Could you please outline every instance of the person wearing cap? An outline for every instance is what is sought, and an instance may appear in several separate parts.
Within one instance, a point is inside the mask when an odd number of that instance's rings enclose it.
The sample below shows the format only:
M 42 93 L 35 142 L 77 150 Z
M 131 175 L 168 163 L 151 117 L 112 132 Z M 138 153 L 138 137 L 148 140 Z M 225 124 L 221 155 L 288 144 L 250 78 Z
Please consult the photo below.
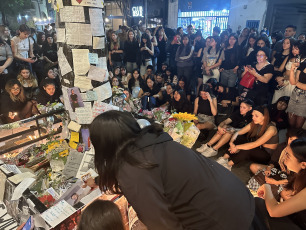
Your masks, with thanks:
M 273 75 L 274 69 L 273 65 L 269 63 L 268 59 L 269 55 L 269 49 L 266 47 L 261 47 L 257 52 L 257 57 L 256 55 L 257 63 L 250 66 L 244 66 L 245 70 L 243 74 L 242 73 L 242 77 L 248 72 L 254 76 L 255 76 L 255 81 L 253 87 L 252 92 L 255 96 L 254 99 L 254 103 L 257 105 L 262 105 L 267 103 L 268 101 L 269 85 L 269 83 Z
M 271 158 L 270 154 L 277 146 L 279 141 L 278 136 L 277 128 L 270 121 L 269 113 L 268 109 L 264 106 L 259 106 L 253 109 L 252 116 L 252 122 L 247 125 L 243 128 L 234 134 L 231 139 L 229 145 L 230 145 L 229 152 L 222 157 L 221 157 L 216 161 L 231 171 L 232 166 L 241 162 L 245 160 L 250 160 L 257 163 L 263 164 L 267 164 Z
M 58 63 L 57 49 L 57 45 L 55 44 L 53 40 L 53 36 L 51 34 L 47 34 L 46 36 L 46 40 L 42 47 L 42 51 L 43 53 L 44 59 L 49 67 L 54 66 L 56 66 Z

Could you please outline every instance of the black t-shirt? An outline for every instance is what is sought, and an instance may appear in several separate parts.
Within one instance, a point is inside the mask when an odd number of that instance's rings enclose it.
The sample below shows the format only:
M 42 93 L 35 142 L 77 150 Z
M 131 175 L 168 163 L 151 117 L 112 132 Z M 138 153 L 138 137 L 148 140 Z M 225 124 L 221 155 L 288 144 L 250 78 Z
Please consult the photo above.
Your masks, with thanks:
M 276 53 L 274 57 L 275 59 L 274 66 L 276 67 L 280 67 L 281 65 L 288 55 L 283 55 L 281 51 L 280 53 Z
M 252 111 L 250 111 L 244 116 L 241 115 L 239 110 L 233 112 L 229 118 L 233 121 L 232 122 L 230 125 L 235 128 L 242 128 L 246 126 L 246 125 L 252 121 Z
M 123 59 L 123 54 L 119 53 L 115 53 L 111 54 L 111 60 L 115 62 L 121 62 Z M 123 50 L 124 46 L 124 43 L 120 41 L 119 47 L 118 48 L 118 44 L 116 44 L 112 47 L 114 48 L 112 48 L 111 42 L 109 43 L 108 48 L 109 51 L 116 50 Z
M 228 70 L 234 69 L 237 66 L 239 65 L 238 48 L 237 46 L 237 48 L 225 49 L 224 52 L 224 56 L 225 58 L 222 63 L 221 68 L 225 68 L 223 69 Z
M 57 50 L 57 48 L 56 44 L 52 44 L 51 46 L 48 44 L 47 44 L 42 47 L 42 49 L 43 55 L 47 57 L 50 61 L 54 62 L 58 61 Z
M 306 73 L 304 71 L 306 68 L 306 62 L 302 62 L 299 67 L 298 70 L 301 71 L 299 77 L 299 82 L 304 83 L 302 84 L 306 84 Z
M 267 92 L 268 92 L 269 87 L 268 83 L 264 83 L 258 80 L 257 79 L 254 83 L 253 90 L 255 90 L 257 92 L 258 96 L 263 96 L 265 97 Z M 255 68 L 256 72 L 262 76 L 264 76 L 264 74 L 273 74 L 274 70 L 274 68 L 272 64 L 268 64 L 260 70 L 257 70 L 256 65 L 252 65 L 253 68 Z

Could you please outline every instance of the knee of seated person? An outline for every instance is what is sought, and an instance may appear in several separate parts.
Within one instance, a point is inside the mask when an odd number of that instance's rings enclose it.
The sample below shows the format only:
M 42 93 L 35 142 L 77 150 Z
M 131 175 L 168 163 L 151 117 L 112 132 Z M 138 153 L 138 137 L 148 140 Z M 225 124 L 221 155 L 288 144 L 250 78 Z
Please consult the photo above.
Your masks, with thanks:
M 252 163 L 249 168 L 250 168 L 251 172 L 255 174 L 258 170 L 259 167 L 258 164 L 254 163 Z

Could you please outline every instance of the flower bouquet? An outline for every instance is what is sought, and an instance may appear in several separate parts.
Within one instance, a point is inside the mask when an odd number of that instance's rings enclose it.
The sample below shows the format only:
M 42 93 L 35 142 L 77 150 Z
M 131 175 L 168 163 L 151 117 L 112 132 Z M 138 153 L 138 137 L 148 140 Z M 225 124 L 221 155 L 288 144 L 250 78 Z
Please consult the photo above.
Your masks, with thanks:
M 192 147 L 195 143 L 200 133 L 200 130 L 196 127 L 192 121 L 197 119 L 196 115 L 185 113 L 176 113 L 171 115 L 171 117 L 164 122 L 164 131 L 168 133 L 173 139 L 175 141 L 189 148 L 193 148 Z

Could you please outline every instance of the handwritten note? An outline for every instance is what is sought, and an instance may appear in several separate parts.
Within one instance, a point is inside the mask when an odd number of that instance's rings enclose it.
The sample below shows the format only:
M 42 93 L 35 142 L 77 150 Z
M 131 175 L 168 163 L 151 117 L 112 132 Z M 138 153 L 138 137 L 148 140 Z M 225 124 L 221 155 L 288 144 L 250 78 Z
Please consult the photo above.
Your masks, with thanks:
M 0 225 L 0 229 L 6 230 L 11 229 L 17 229 L 18 225 L 18 224 L 8 213 L 8 211 L 4 203 L 2 202 L 0 202 L 0 214 L 1 220 Z
M 67 44 L 72 45 L 81 45 L 92 46 L 92 41 L 91 28 L 90 24 L 72 23 L 66 23 L 66 36 Z
M 90 68 L 88 74 L 88 78 L 94 80 L 98 81 L 103 82 L 107 80 L 106 75 L 106 70 L 95 66 L 90 66 Z
M 94 7 L 103 8 L 104 6 L 103 7 L 104 3 L 104 0 L 85 0 L 81 1 L 75 0 L 71 0 L 72 5 L 81 6 L 87 6 Z
M 87 49 L 72 49 L 73 61 L 74 71 L 75 75 L 83 75 L 87 74 L 87 73 L 90 68 L 89 60 L 88 53 L 89 55 L 89 50 Z
M 105 37 L 93 37 L 93 49 L 104 49 L 105 47 Z
M 54 227 L 73 214 L 76 210 L 64 200 L 61 200 L 61 201 L 41 214 L 42 218 L 50 225 L 53 227 Z
M 88 54 L 89 56 L 89 63 L 92 64 L 98 64 L 98 54 L 96 53 L 90 53 Z
M 77 122 L 80 124 L 91 124 L 92 120 L 92 113 L 91 102 L 84 102 L 84 107 L 76 108 L 75 110 L 77 117 Z
M 115 110 L 119 111 L 119 107 L 115 106 L 102 102 L 100 102 L 96 101 L 95 103 L 94 101 L 92 112 L 93 118 L 94 118 L 100 114 L 106 112 L 106 111 Z
M 63 47 L 59 47 L 58 52 L 58 60 L 61 73 L 62 77 L 63 76 L 72 71 L 72 69 L 67 60 L 63 52 Z
M 111 86 L 109 82 L 106 83 L 98 87 L 93 89 L 97 94 L 98 98 L 98 101 L 104 101 L 106 99 L 110 98 L 112 95 L 112 91 Z
M 79 142 L 79 133 L 77 132 L 71 132 L 71 134 L 70 141 L 77 142 Z
M 63 171 L 63 173 L 66 177 L 67 178 L 76 177 L 78 171 L 81 163 L 83 159 L 84 155 L 85 154 L 74 150 L 72 151 L 71 151 L 67 159 L 67 161 L 65 167 Z
M 99 67 L 99 68 L 107 70 L 107 61 L 106 57 L 100 57 L 99 59 L 98 57 L 98 62 L 97 67 Z
M 102 14 L 102 9 L 94 8 L 89 8 L 89 14 L 91 25 L 91 31 L 93 36 L 104 36 L 104 26 Z
M 68 125 L 68 129 L 72 130 L 76 132 L 79 132 L 81 127 L 82 126 L 77 123 L 73 121 L 71 121 Z
M 59 42 L 64 43 L 66 40 L 66 33 L 65 28 L 57 28 L 56 31 L 57 38 L 57 42 Z
M 94 101 L 98 100 L 97 93 L 94 91 L 87 91 L 86 94 L 86 100 L 89 101 Z
M 60 9 L 60 21 L 63 22 L 85 22 L 84 8 L 83 7 L 71 6 L 66 6 L 62 9 Z
M 89 90 L 93 88 L 92 84 L 91 83 L 91 79 L 87 78 L 89 77 L 83 76 L 75 75 L 74 84 L 74 86 L 80 88 L 82 90 Z

